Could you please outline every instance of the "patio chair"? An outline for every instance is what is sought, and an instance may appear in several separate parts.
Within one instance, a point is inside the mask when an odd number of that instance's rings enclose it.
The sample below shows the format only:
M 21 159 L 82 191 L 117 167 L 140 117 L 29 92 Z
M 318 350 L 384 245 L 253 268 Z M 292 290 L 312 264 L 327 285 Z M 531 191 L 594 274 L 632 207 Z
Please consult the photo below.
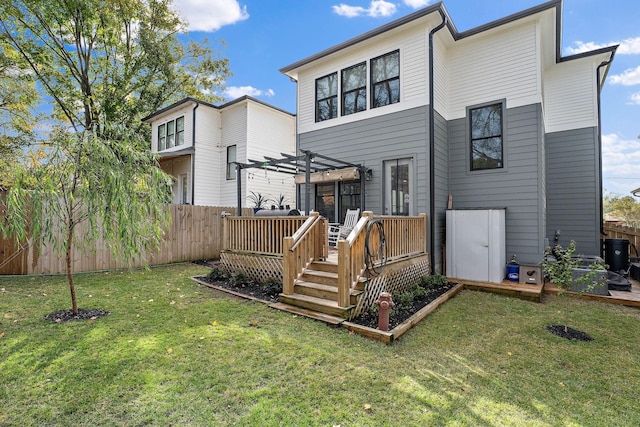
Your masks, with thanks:
M 357 223 L 359 216 L 360 208 L 356 209 L 348 209 L 346 213 L 344 222 L 342 225 L 338 224 L 329 224 L 328 238 L 329 242 L 329 246 L 336 247 L 338 240 L 346 238 Z

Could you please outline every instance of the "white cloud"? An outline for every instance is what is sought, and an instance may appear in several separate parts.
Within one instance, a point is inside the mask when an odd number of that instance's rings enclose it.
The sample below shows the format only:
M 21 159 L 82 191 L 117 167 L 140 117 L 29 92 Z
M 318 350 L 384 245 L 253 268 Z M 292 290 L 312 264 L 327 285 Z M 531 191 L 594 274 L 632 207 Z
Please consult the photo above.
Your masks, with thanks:
M 251 86 L 231 86 L 226 88 L 224 92 L 225 96 L 231 100 L 233 100 L 246 95 L 253 97 L 271 97 L 275 95 L 274 89 L 270 89 L 264 90 L 258 89 Z
M 619 45 L 616 54 L 628 55 L 633 54 L 640 54 L 640 37 L 634 37 L 636 38 L 631 38 L 620 41 L 603 44 L 592 42 L 588 42 L 578 41 L 574 42 L 572 47 L 568 47 L 565 51 L 569 54 L 577 54 L 594 50 L 614 45 Z
M 188 22 L 188 29 L 191 31 L 200 31 L 211 32 L 216 31 L 225 25 L 229 25 L 250 18 L 245 5 L 241 7 L 237 0 L 174 0 L 174 7 Z
M 426 6 L 430 4 L 430 0 L 404 0 L 404 4 L 415 9 L 417 9 Z
M 626 195 L 633 189 L 640 187 L 640 169 L 638 166 L 640 163 L 640 142 L 637 138 L 627 139 L 617 134 L 607 134 L 602 136 L 602 146 L 603 168 L 604 186 L 606 190 L 616 193 Z
M 636 85 L 640 84 L 640 65 L 634 69 L 626 69 L 623 73 L 616 75 L 609 76 L 609 80 L 611 84 L 620 84 L 625 86 L 629 86 Z
M 372 17 L 389 17 L 396 13 L 397 9 L 396 4 L 388 2 L 384 0 L 372 0 L 370 3 L 368 8 L 357 6 L 353 6 L 345 4 L 341 4 L 332 6 L 333 12 L 339 15 L 351 18 L 364 15 Z M 416 3 L 416 0 L 412 1 Z
M 630 96 L 632 104 L 639 105 L 640 105 L 640 92 L 639 92 L 632 94 L 631 97 Z

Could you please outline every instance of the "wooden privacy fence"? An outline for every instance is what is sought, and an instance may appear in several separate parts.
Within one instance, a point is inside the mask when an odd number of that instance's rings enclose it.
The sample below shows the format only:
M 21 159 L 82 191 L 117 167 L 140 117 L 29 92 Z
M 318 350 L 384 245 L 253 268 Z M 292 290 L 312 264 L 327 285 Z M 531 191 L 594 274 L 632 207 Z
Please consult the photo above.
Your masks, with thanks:
M 638 256 L 632 246 L 636 247 L 640 252 L 640 229 L 621 225 L 617 225 L 608 223 L 605 223 L 603 229 L 607 236 L 603 236 L 603 239 L 614 239 L 612 238 L 626 239 L 630 242 L 629 249 L 629 255 L 633 257 Z
M 130 263 L 123 262 L 112 256 L 106 242 L 98 240 L 94 247 L 82 252 L 78 245 L 74 253 L 73 268 L 75 272 L 108 270 L 131 267 L 139 267 L 145 265 L 157 265 L 204 259 L 219 258 L 221 253 L 224 227 L 222 212 L 236 215 L 237 208 L 183 205 L 170 205 L 168 214 L 173 218 L 158 251 L 144 254 Z M 65 272 L 64 256 L 59 255 L 51 248 L 38 242 L 30 246 L 17 247 L 14 239 L 8 239 L 0 235 L 0 275 L 48 274 L 56 274 Z M 253 209 L 243 209 L 243 215 L 253 215 Z M 89 227 L 89 223 L 83 223 L 77 233 L 81 237 L 83 227 Z

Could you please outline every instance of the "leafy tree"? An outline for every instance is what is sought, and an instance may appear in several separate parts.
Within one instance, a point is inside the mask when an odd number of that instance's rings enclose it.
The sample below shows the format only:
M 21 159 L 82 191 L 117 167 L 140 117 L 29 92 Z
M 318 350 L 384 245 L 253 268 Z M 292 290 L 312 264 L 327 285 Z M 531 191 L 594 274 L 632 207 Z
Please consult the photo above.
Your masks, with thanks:
M 26 169 L 17 168 L 15 181 L 7 195 L 4 215 L 0 224 L 0 232 L 17 237 L 19 241 L 40 241 L 64 256 L 74 315 L 78 313 L 72 265 L 75 246 L 88 251 L 98 240 L 105 239 L 115 257 L 126 260 L 160 244 L 169 217 L 166 208 L 171 199 L 171 178 L 162 172 L 150 152 L 134 149 L 141 143 L 140 136 L 124 128 L 108 130 L 114 139 L 106 139 L 90 129 L 73 134 L 59 129 L 53 137 L 55 144 L 44 162 L 39 156 L 32 156 L 30 165 Z M 88 221 L 89 227 L 78 227 Z
M 605 198 L 603 206 L 605 212 L 622 219 L 630 226 L 637 227 L 640 225 L 640 203 L 636 198 L 629 196 L 623 196 L 625 197 L 607 195 Z
M 567 247 L 563 249 L 559 244 L 554 247 L 548 247 L 545 251 L 545 257 L 541 264 L 543 271 L 548 275 L 550 279 L 560 290 L 559 295 L 564 297 L 568 291 L 583 292 L 587 292 L 592 289 L 598 283 L 594 281 L 599 271 L 605 270 L 605 265 L 597 260 L 591 263 L 587 272 L 574 279 L 574 269 L 578 268 L 582 266 L 582 261 L 580 257 L 575 255 L 576 249 L 575 247 L 576 243 L 572 240 Z M 569 304 L 568 299 L 565 299 L 565 316 L 564 329 L 566 334 L 568 332 L 569 312 Z
M 28 66 L 38 81 L 41 93 L 52 100 L 54 117 L 78 132 L 90 129 L 102 135 L 106 123 L 121 125 L 148 135 L 148 127 L 141 122 L 141 118 L 167 104 L 186 96 L 195 96 L 210 102 L 221 100 L 214 94 L 230 73 L 227 59 L 215 59 L 207 41 L 183 43 L 178 36 L 187 28 L 173 9 L 171 0 L 16 0 L 0 4 L 0 35 L 5 47 Z
M 33 76 L 12 49 L 6 49 L 0 38 L 0 184 L 10 184 L 10 178 L 8 174 L 11 165 L 20 159 L 23 147 L 30 145 L 35 138 L 34 131 L 36 117 L 35 106 L 38 96 Z
M 211 102 L 219 101 L 215 94 L 230 73 L 227 59 L 216 59 L 206 40 L 201 43 L 180 41 L 186 26 L 173 9 L 171 0 L 13 0 L 0 2 L 0 48 L 7 62 L 5 76 L 20 68 L 19 93 L 33 95 L 32 87 L 37 89 L 40 102 L 49 106 L 46 121 L 40 121 L 40 126 L 51 130 L 38 135 L 45 144 L 31 154 L 29 164 L 16 166 L 12 173 L 14 178 L 4 206 L 5 214 L 0 221 L 0 232 L 50 244 L 65 258 L 74 314 L 78 313 L 72 267 L 74 247 L 86 250 L 99 238 L 108 242 L 113 253 L 127 260 L 159 242 L 168 219 L 164 208 L 170 202 L 171 178 L 163 173 L 149 150 L 150 130 L 140 119 L 167 104 L 189 95 Z M 91 227 L 85 227 L 79 232 L 82 222 L 88 222 Z

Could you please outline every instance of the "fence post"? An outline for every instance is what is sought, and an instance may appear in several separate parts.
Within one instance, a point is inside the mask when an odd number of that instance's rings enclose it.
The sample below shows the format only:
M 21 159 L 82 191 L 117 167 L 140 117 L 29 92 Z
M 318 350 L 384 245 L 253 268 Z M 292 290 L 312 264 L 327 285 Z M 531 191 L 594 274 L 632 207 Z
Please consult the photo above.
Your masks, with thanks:
M 293 243 L 293 237 L 285 237 L 283 240 L 283 295 L 291 295 L 294 293 L 295 267 L 295 254 L 291 250 Z
M 349 306 L 349 302 L 351 282 L 351 252 L 349 242 L 345 240 L 338 240 L 338 293 L 337 302 L 339 307 L 345 308 Z

